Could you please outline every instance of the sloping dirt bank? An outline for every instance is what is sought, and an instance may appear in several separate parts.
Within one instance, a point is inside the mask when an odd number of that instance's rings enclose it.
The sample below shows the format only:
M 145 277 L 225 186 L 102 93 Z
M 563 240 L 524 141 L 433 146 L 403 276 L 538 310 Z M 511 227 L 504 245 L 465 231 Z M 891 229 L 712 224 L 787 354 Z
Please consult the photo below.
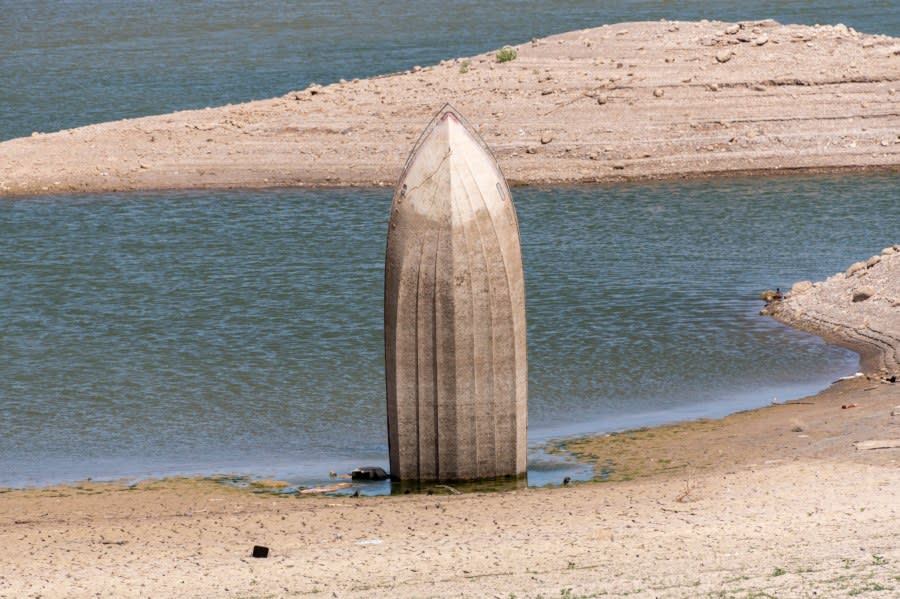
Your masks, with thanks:
M 900 376 L 900 244 L 886 248 L 879 254 L 851 265 L 845 272 L 837 273 L 823 282 L 802 281 L 795 284 L 784 300 L 770 304 L 768 310 L 778 320 L 821 336 L 828 341 L 860 353 L 864 370 L 870 374 L 884 376 Z
M 473 123 L 496 154 L 505 174 L 515 184 L 551 184 L 748 173 L 900 168 L 900 39 L 862 34 L 844 26 L 781 25 L 773 21 L 739 23 L 663 21 L 609 25 L 535 40 L 516 46 L 516 59 L 498 63 L 496 53 L 452 60 L 394 75 L 316 86 L 268 100 L 101 124 L 0 142 L 0 195 L 95 191 L 293 186 L 392 186 L 418 133 L 445 101 L 453 104 Z

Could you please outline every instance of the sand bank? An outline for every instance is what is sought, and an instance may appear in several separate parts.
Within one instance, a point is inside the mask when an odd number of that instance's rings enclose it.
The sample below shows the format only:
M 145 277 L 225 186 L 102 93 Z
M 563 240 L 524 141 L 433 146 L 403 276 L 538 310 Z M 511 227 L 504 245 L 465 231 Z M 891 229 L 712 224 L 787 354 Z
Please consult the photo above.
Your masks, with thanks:
M 535 40 L 516 46 L 516 59 L 500 63 L 495 52 L 418 67 L 406 73 L 308 88 L 270 100 L 107 123 L 0 143 L 0 195 L 90 191 L 291 186 L 392 186 L 421 128 L 446 101 L 463 112 L 490 145 L 510 182 L 529 184 L 582 183 L 651 178 L 723 175 L 740 173 L 883 169 L 900 169 L 900 39 L 862 34 L 841 25 L 815 27 L 779 24 L 772 21 L 739 23 L 665 21 L 609 25 Z
M 879 254 L 853 264 L 844 272 L 837 273 L 823 282 L 804 281 L 796 283 L 783 301 L 771 304 L 768 309 L 778 320 L 816 334 L 831 342 L 860 353 L 864 370 L 871 375 L 900 376 L 900 243 L 886 248 Z
M 596 456 L 598 467 L 629 473 L 625 481 L 489 494 L 349 498 L 259 495 L 206 481 L 186 480 L 147 481 L 133 486 L 92 484 L 0 493 L 0 597 L 209 597 L 376 596 L 557 597 L 598 595 L 648 597 L 765 596 L 791 597 L 871 595 L 888 596 L 900 589 L 900 500 L 900 449 L 858 450 L 856 442 L 900 436 L 900 415 L 891 417 L 893 406 L 900 404 L 900 386 L 862 377 L 839 383 L 817 397 L 726 418 L 598 439 L 577 449 Z M 270 547 L 267 559 L 250 558 L 253 545 Z

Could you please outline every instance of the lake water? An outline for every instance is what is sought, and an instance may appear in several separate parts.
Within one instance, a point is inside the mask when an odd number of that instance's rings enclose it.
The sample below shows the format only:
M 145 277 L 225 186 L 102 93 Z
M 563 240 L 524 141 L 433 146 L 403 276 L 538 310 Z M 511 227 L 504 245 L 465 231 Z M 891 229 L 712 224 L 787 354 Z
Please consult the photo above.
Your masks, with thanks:
M 0 486 L 98 477 L 227 472 L 273 475 L 300 481 L 368 462 L 387 465 L 382 326 L 383 260 L 390 193 L 383 190 L 279 190 L 44 197 L 0 201 Z M 806 278 L 822 279 L 898 239 L 898 175 L 855 177 L 747 179 L 515 190 L 525 261 L 528 312 L 530 441 L 535 444 L 558 436 L 614 430 L 695 416 L 714 416 L 807 394 L 856 369 L 857 356 L 759 316 L 758 292 Z
M 469 56 L 556 33 L 623 21 L 712 19 L 730 21 L 772 18 L 784 23 L 835 24 L 840 22 L 864 32 L 900 36 L 900 1 L 774 0 L 739 2 L 732 0 L 691 0 L 676 2 L 661 0 L 566 0 L 551 3 L 540 0 L 513 0 L 505 2 L 426 0 L 402 3 L 384 0 L 311 1 L 267 0 L 252 2 L 233 0 L 159 1 L 81 0 L 31 0 L 27 2 L 0 1 L 0 140 L 109 120 L 272 97 L 305 87 L 312 82 L 324 83 L 410 69 L 461 56 Z
M 382 269 L 389 191 L 278 191 L 0 198 L 0 485 L 36 484 L 84 478 L 225 472 L 272 475 L 300 482 L 367 462 L 386 465 L 382 333 Z M 557 436 L 606 431 L 697 416 L 712 416 L 812 392 L 857 367 L 856 356 L 759 316 L 759 290 L 828 276 L 898 240 L 898 176 L 726 180 L 513 191 L 521 223 L 527 282 L 530 383 L 530 439 L 536 444 Z M 491 50 L 545 35 L 621 21 L 668 19 L 775 20 L 810 24 L 842 22 L 865 32 L 900 35 L 900 2 L 716 1 L 671 2 L 643 0 L 395 3 L 375 0 L 341 2 L 144 1 L 0 2 L 0 140 L 108 120 L 271 97 L 318 83 L 382 74 Z M 532 473 L 547 467 L 533 452 Z

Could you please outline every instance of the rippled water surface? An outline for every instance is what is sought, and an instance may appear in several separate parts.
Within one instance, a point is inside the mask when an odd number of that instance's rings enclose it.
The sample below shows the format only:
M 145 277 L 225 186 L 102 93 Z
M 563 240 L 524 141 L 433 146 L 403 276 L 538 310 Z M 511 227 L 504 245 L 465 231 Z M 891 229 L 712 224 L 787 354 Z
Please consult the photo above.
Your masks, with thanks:
M 368 462 L 386 465 L 382 323 L 383 261 L 390 192 L 360 190 L 280 191 L 72 196 L 0 200 L 0 486 L 83 478 L 222 471 L 306 478 Z M 552 189 L 516 189 L 527 281 L 530 382 L 530 437 L 533 443 L 560 435 L 612 430 L 693 416 L 717 415 L 811 392 L 858 367 L 856 356 L 759 316 L 758 291 L 806 279 L 821 279 L 877 251 L 900 233 L 899 177 L 898 176 L 750 179 Z
M 69 196 L 0 201 L 0 485 L 196 472 L 271 474 L 302 481 L 366 462 L 386 464 L 382 347 L 382 270 L 388 191 L 287 191 Z M 526 263 L 530 365 L 530 438 L 536 443 L 554 436 L 611 430 L 693 416 L 719 414 L 809 392 L 856 368 L 856 356 L 757 316 L 759 290 L 824 277 L 898 239 L 898 176 L 742 180 L 515 191 Z M 844 23 L 865 32 L 900 35 L 900 2 L 714 1 L 666 2 L 657 0 L 469 2 L 301 2 L 38 0 L 0 3 L 0 140 L 109 120 L 276 96 L 308 85 L 393 72 L 499 48 L 541 36 L 614 22 L 662 19 L 775 20 L 798 23 Z

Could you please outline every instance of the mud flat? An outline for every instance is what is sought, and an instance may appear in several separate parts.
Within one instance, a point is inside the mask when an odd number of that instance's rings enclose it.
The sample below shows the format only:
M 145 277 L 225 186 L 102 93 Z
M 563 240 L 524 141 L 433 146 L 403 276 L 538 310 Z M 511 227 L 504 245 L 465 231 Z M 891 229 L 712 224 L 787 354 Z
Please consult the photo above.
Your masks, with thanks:
M 500 63 L 496 52 L 413 68 L 405 73 L 307 88 L 268 100 L 101 124 L 0 142 L 0 195 L 70 192 L 292 186 L 393 186 L 420 129 L 445 102 L 450 102 L 472 122 L 494 151 L 507 178 L 515 184 L 554 184 L 798 171 L 900 170 L 900 38 L 862 34 L 842 25 L 816 27 L 779 24 L 773 21 L 735 23 L 663 21 L 609 25 L 530 41 L 514 47 L 516 59 Z

